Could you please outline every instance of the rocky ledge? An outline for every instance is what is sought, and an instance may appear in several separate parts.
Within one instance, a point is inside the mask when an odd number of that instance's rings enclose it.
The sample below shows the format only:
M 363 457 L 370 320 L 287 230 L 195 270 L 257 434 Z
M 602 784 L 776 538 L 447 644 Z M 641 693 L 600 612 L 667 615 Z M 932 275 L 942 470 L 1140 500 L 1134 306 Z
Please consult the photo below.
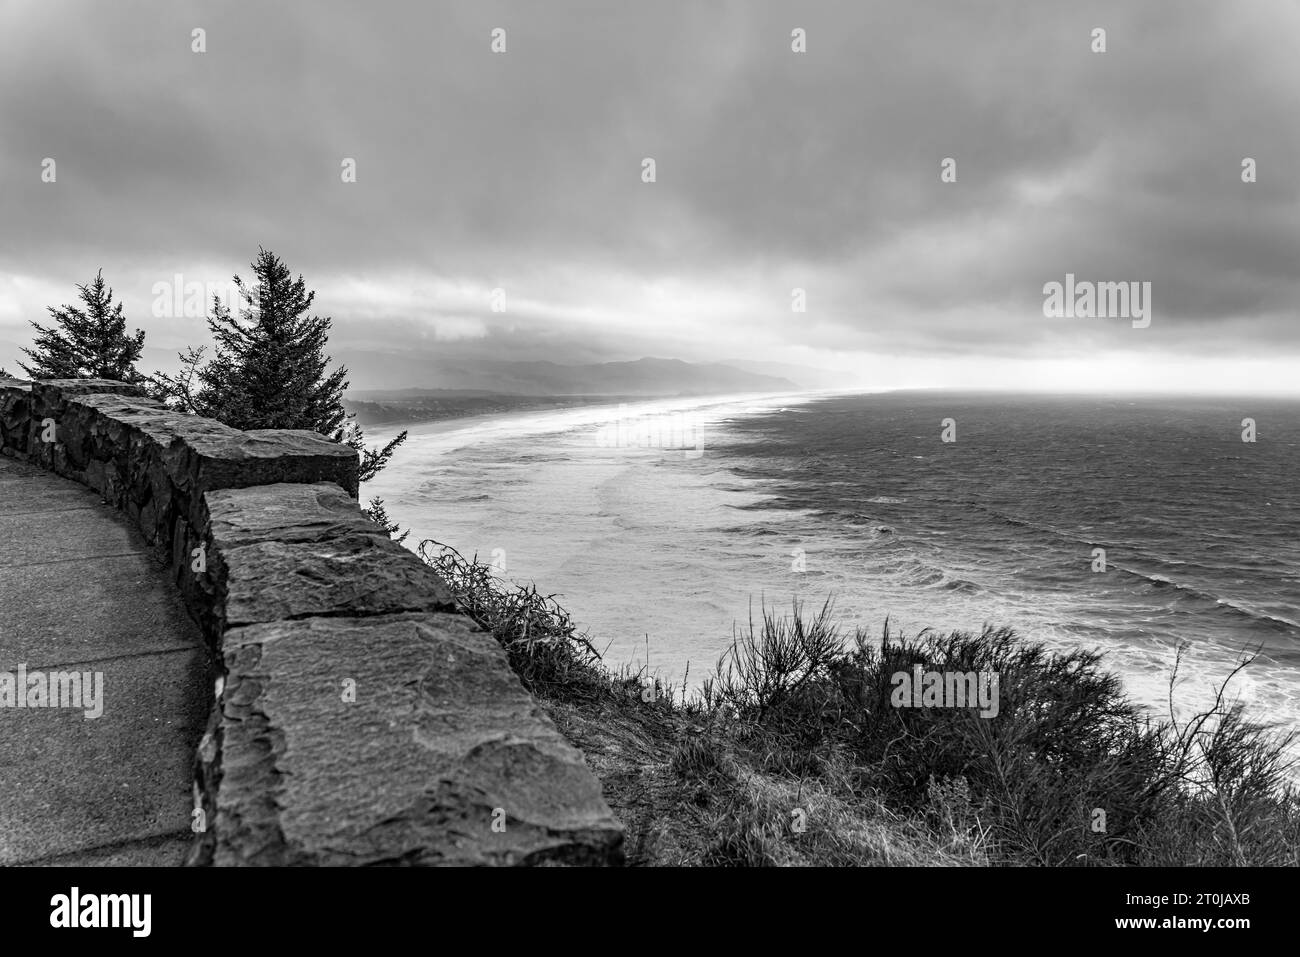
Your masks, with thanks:
M 164 560 L 212 651 L 215 693 L 208 728 L 196 756 L 196 836 L 189 863 L 202 865 L 615 864 L 622 861 L 622 833 L 587 766 L 515 678 L 498 643 L 457 612 L 445 585 L 430 568 L 369 521 L 357 506 L 357 453 L 314 433 L 288 430 L 238 431 L 211 420 L 173 412 L 127 383 L 98 380 L 0 381 L 0 451 L 86 484 L 128 515 Z

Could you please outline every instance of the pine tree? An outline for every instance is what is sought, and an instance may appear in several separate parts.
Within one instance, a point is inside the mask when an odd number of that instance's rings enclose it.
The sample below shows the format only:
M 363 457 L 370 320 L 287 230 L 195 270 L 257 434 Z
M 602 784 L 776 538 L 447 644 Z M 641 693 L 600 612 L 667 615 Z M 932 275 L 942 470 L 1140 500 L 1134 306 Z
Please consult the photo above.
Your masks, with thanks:
M 399 544 L 403 543 L 409 534 L 409 530 L 401 530 L 398 524 L 389 519 L 383 500 L 377 497 L 372 497 L 366 511 L 371 520 L 387 531 L 394 540 Z
M 242 430 L 270 428 L 312 430 L 338 439 L 347 417 L 341 402 L 347 384 L 344 366 L 328 372 L 330 357 L 325 354 L 331 319 L 309 315 L 315 292 L 307 291 L 301 274 L 295 281 L 286 265 L 274 254 L 262 248 L 252 265 L 256 284 L 250 287 L 238 276 L 233 277 L 239 298 L 238 315 L 215 299 L 208 325 L 216 344 L 215 359 L 197 371 L 198 387 L 193 397 L 195 411 Z
M 332 320 L 308 314 L 316 293 L 307 290 L 301 274 L 295 280 L 286 264 L 271 252 L 261 248 L 252 265 L 255 282 L 251 287 L 235 275 L 240 310 L 237 316 L 215 296 L 208 325 L 216 344 L 213 360 L 204 363 L 205 348 L 192 348 L 180 355 L 182 370 L 177 376 L 155 375 L 155 394 L 177 409 L 213 418 L 238 429 L 304 429 L 317 432 L 356 449 L 361 457 L 360 479 L 363 483 L 379 473 L 408 435 L 404 431 L 382 448 L 366 448 L 363 433 L 341 402 L 348 384 L 346 366 L 328 371 L 332 358 L 325 353 Z M 380 499 L 374 497 L 366 510 L 370 517 L 396 537 L 397 526 L 391 523 Z
M 141 355 L 145 333 L 139 330 L 127 335 L 122 302 L 113 303 L 113 291 L 105 285 L 101 269 L 91 284 L 77 285 L 85 310 L 71 305 L 47 308 L 55 322 L 49 328 L 32 321 L 35 330 L 34 349 L 21 349 L 32 361 L 31 365 L 19 361 L 20 366 L 31 379 L 100 378 L 140 383 L 144 377 L 133 366 Z

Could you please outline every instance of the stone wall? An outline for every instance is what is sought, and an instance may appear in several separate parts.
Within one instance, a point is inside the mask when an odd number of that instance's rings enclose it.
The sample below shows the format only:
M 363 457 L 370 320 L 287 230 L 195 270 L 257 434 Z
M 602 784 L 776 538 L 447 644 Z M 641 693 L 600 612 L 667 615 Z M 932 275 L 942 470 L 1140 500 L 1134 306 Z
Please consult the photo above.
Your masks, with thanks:
M 126 515 L 170 570 L 212 653 L 215 694 L 209 727 L 196 756 L 196 800 L 203 812 L 190 863 L 226 865 L 283 865 L 620 863 L 623 836 L 581 754 L 569 746 L 514 676 L 498 643 L 457 612 L 444 584 L 430 568 L 367 519 L 357 504 L 359 459 L 354 451 L 312 432 L 285 430 L 238 431 L 212 420 L 172 412 L 128 384 L 100 380 L 0 381 L 0 450 L 87 485 Z

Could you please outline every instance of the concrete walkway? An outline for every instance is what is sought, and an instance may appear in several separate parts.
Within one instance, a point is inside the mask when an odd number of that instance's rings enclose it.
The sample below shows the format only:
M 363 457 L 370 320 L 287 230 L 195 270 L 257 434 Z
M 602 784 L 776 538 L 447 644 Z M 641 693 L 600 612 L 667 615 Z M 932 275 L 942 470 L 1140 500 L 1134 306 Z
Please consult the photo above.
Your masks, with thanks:
M 27 864 L 180 865 L 191 842 L 193 758 L 211 707 L 206 650 L 165 570 L 123 516 L 81 485 L 0 455 L 0 865 Z M 14 683 L 22 665 L 30 688 L 34 672 L 102 673 L 102 716 L 87 718 L 84 707 L 15 707 Z

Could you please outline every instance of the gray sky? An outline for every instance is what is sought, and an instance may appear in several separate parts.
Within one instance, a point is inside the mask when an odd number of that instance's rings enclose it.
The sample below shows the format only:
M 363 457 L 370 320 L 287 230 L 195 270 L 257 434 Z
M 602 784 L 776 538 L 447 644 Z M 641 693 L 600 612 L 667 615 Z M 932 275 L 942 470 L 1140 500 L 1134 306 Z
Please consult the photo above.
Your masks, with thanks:
M 854 371 L 865 385 L 1296 388 L 1300 338 L 1300 5 L 1286 0 L 1077 3 L 890 0 L 886 3 L 518 2 L 78 2 L 5 0 L 0 10 L 0 364 L 10 365 L 45 306 L 69 301 L 100 266 L 155 351 L 207 341 L 202 319 L 152 315 L 156 282 L 225 282 L 266 245 L 317 289 L 317 312 L 334 316 L 337 357 L 360 351 L 585 361 L 656 356 L 772 360 Z M 1071 272 L 1081 280 L 1151 282 L 1152 323 L 1043 317 L 1043 286 Z M 957 182 L 940 182 L 943 158 L 956 159 Z M 807 313 L 791 311 L 792 288 L 806 289 Z M 1242 183 L 1242 158 L 1256 160 L 1258 182 Z M 642 158 L 655 158 L 657 182 L 641 182 Z M 791 52 L 792 29 L 806 30 L 807 53 Z M 356 159 L 357 182 L 341 182 L 343 158 Z M 191 52 L 192 29 L 205 29 L 207 53 Z M 491 30 L 506 30 L 506 53 L 491 52 Z M 1106 29 L 1106 53 L 1091 52 L 1093 28 Z M 40 181 L 44 158 L 56 160 L 56 183 Z M 491 290 L 505 290 L 505 312 L 492 312 Z

